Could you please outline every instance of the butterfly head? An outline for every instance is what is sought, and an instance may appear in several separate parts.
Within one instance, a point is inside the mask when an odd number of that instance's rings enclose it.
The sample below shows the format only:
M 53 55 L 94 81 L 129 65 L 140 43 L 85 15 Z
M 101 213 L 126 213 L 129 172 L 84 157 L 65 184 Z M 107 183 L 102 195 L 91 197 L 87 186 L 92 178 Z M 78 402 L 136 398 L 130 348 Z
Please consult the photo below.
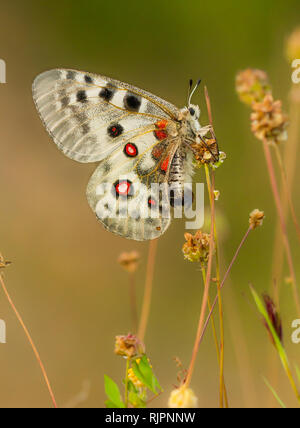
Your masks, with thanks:
M 199 120 L 200 116 L 200 109 L 198 105 L 189 104 L 188 109 L 190 116 L 190 118 L 195 120 Z

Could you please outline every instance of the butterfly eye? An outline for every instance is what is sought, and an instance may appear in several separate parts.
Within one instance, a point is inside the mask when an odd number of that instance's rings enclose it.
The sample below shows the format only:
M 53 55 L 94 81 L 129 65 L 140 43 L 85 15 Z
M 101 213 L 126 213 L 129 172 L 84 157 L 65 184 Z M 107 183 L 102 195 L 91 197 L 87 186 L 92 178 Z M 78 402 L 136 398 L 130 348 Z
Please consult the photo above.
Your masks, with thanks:
M 190 106 L 189 111 L 192 117 L 193 116 L 195 115 L 195 109 L 191 107 Z

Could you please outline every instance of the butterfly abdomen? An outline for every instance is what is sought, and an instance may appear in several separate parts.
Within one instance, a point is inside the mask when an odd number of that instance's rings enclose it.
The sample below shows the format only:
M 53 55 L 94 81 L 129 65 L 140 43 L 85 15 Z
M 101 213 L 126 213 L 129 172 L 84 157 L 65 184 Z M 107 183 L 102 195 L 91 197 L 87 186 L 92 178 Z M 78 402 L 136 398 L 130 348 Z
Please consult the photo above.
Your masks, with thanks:
M 184 184 L 186 180 L 186 170 L 185 166 L 187 159 L 187 155 L 184 147 L 180 146 L 175 153 L 170 167 L 169 184 L 171 190 L 170 193 L 170 202 L 171 206 L 179 205 L 183 205 L 184 189 Z

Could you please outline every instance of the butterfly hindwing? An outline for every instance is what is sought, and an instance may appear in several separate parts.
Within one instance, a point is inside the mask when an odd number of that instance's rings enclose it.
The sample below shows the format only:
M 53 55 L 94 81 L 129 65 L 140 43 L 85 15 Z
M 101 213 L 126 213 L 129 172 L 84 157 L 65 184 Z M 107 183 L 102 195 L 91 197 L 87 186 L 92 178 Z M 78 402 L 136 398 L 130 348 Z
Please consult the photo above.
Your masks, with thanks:
M 170 223 L 170 214 L 167 209 L 162 216 L 162 201 L 155 185 L 166 182 L 166 173 L 164 165 L 167 153 L 167 143 L 159 153 L 159 159 L 157 147 L 162 145 L 155 137 L 153 131 L 137 136 L 114 152 L 99 164 L 87 187 L 87 196 L 90 206 L 106 229 L 130 239 L 141 240 L 153 239 L 164 233 Z M 168 205 L 167 199 L 164 204 Z

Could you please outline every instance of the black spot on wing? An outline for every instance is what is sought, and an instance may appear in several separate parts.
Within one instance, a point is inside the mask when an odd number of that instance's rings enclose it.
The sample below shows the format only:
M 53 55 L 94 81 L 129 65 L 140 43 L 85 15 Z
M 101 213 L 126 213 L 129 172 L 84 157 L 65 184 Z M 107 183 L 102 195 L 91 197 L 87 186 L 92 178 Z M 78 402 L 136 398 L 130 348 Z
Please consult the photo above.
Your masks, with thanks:
M 114 87 L 110 85 L 107 86 L 101 89 L 100 94 L 99 92 L 99 97 L 108 102 L 113 98 L 115 91 Z
M 87 96 L 86 91 L 82 90 L 80 90 L 79 92 L 78 90 L 76 97 L 77 97 L 77 101 L 80 102 L 82 102 L 83 103 L 87 101 Z
M 130 92 L 127 92 L 123 99 L 124 105 L 125 108 L 130 111 L 137 112 L 138 112 L 141 106 L 142 101 L 140 96 L 134 94 Z
M 66 78 L 69 80 L 75 80 L 75 72 L 70 70 L 67 72 Z
M 93 81 L 92 77 L 88 76 L 90 75 L 85 75 L 84 78 L 86 83 L 91 84 L 93 83 Z
M 117 123 L 110 125 L 107 129 L 108 135 L 113 138 L 115 138 L 122 134 L 124 130 L 124 128 L 118 123 Z

